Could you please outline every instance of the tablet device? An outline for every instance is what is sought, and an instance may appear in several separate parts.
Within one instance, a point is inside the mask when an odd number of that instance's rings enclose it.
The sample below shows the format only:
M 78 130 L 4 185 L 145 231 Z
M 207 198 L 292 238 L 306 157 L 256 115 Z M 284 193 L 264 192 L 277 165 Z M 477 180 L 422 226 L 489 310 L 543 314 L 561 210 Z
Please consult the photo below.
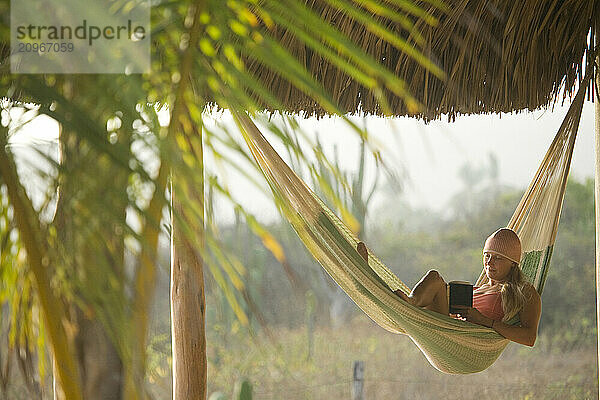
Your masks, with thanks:
M 456 308 L 456 306 L 468 307 L 472 307 L 473 303 L 473 286 L 470 282 L 464 281 L 450 281 L 449 284 L 449 310 L 450 314 L 455 314 L 460 313 L 460 309 Z

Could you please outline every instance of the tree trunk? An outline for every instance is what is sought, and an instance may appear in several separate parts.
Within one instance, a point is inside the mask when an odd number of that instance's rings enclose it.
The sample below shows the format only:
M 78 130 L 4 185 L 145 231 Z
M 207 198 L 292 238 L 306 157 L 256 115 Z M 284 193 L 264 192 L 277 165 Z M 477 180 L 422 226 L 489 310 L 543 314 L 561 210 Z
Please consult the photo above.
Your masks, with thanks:
M 123 379 L 122 376 L 123 369 L 121 360 L 115 347 L 106 333 L 105 329 L 100 322 L 86 318 L 81 312 L 79 312 L 78 321 L 78 327 L 79 331 L 76 339 L 78 345 L 80 357 L 79 358 L 80 369 L 82 372 L 82 385 L 85 400 L 121 400 L 122 396 Z
M 82 384 L 83 400 L 122 400 L 122 366 L 121 361 L 116 350 L 99 322 L 78 317 L 78 333 L 76 338 L 78 350 L 78 361 L 79 369 L 82 373 Z M 67 400 L 65 395 L 57 379 L 56 372 L 56 361 L 53 359 L 53 400 Z
M 206 356 L 205 321 L 205 307 L 203 265 L 199 255 L 204 246 L 204 179 L 202 137 L 202 121 L 192 121 L 186 106 L 186 99 L 196 99 L 188 78 L 192 70 L 198 43 L 204 30 L 199 18 L 206 7 L 206 0 L 195 0 L 191 6 L 192 21 L 189 33 L 189 43 L 181 57 L 181 81 L 177 88 L 167 136 L 176 143 L 180 140 L 187 142 L 196 162 L 194 172 L 199 178 L 192 183 L 186 182 L 184 176 L 181 181 L 172 176 L 171 199 L 171 310 L 173 396 L 173 400 L 204 400 L 206 396 L 207 365 Z M 186 212 L 183 200 L 193 201 L 196 205 L 195 213 L 200 218 L 192 217 L 193 212 Z M 178 198 L 179 193 L 177 185 L 187 190 L 181 191 L 189 198 L 185 199 Z M 185 234 L 182 223 L 186 225 L 187 232 L 192 232 L 193 238 Z M 202 110 L 204 106 L 198 99 L 195 104 Z M 188 143 L 193 136 L 194 144 Z
M 172 371 L 173 375 L 173 400 L 195 399 L 202 400 L 206 398 L 206 371 L 205 304 L 203 270 L 202 260 L 198 256 L 198 247 L 203 245 L 203 220 L 198 225 L 190 223 L 191 227 L 200 225 L 197 234 L 196 240 L 192 242 L 182 230 L 178 218 L 185 218 L 185 213 L 181 204 L 175 196 L 173 199 L 171 247 L 172 251 L 171 264 L 171 306 L 173 361 Z M 202 193 L 200 193 L 199 204 L 203 204 Z
M 61 243 L 75 264 L 84 286 L 92 285 L 102 290 L 107 299 L 120 299 L 121 310 L 102 310 L 119 316 L 124 311 L 123 284 L 124 258 L 124 241 L 123 230 L 118 228 L 121 224 L 125 224 L 127 201 L 127 172 L 121 168 L 113 166 L 100 156 L 87 153 L 81 156 L 80 143 L 75 136 L 61 129 L 60 136 L 61 165 L 67 170 L 72 169 L 74 164 L 78 170 L 77 178 L 70 180 L 68 175 L 63 177 L 59 190 L 59 196 L 54 222 Z M 67 304 L 71 311 L 71 322 L 75 327 L 73 341 L 76 352 L 84 400 L 121 400 L 123 388 L 123 364 L 118 351 L 107 331 L 108 327 L 102 324 L 95 314 L 92 305 L 84 305 L 85 310 L 74 304 Z M 73 209 L 70 203 L 73 198 L 86 198 L 98 202 L 87 205 L 91 207 L 97 207 L 100 214 L 103 208 L 111 210 L 112 218 L 95 225 L 90 221 L 96 241 L 89 240 L 89 234 L 82 234 L 79 224 L 73 221 Z M 109 283 L 111 274 L 115 276 L 119 282 L 117 287 Z M 61 399 L 61 389 L 55 387 L 55 399 Z M 116 304 L 107 300 L 107 304 Z M 128 142 L 120 144 L 128 146 Z

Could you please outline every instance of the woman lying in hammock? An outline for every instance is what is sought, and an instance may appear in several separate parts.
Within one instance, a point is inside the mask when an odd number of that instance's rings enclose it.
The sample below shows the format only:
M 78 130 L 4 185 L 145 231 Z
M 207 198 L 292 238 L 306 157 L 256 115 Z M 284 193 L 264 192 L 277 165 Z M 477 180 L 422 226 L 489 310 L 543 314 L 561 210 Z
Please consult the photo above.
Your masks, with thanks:
M 516 232 L 507 228 L 501 228 L 486 239 L 483 251 L 483 262 L 488 281 L 473 290 L 473 308 L 466 308 L 459 314 L 453 316 L 470 322 L 492 328 L 504 337 L 512 341 L 532 347 L 536 339 L 541 310 L 541 299 L 534 287 L 527 282 L 519 266 L 521 255 L 521 244 Z M 448 285 L 436 270 L 431 270 L 416 284 L 409 296 L 400 290 L 394 292 L 404 300 L 415 306 L 422 307 L 449 316 Z M 368 255 L 365 244 L 359 241 L 356 249 L 366 260 Z M 520 324 L 516 326 L 505 323 L 519 313 Z

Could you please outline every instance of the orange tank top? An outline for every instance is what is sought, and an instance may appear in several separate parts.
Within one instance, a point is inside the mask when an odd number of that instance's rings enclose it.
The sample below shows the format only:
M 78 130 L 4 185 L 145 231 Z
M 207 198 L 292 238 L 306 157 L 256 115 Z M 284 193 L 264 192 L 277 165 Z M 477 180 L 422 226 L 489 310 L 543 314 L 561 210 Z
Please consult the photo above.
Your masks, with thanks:
M 504 316 L 502 305 L 501 292 L 495 292 L 493 293 L 473 293 L 473 308 L 476 308 L 480 313 L 489 318 L 496 321 L 501 321 Z M 475 286 L 474 289 L 478 289 Z

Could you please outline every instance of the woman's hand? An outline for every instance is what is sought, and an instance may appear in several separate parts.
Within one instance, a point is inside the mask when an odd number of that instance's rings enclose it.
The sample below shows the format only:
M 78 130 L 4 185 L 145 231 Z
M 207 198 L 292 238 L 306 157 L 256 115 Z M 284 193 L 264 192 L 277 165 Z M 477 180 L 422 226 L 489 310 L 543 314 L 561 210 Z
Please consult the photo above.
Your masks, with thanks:
M 460 313 L 454 314 L 455 318 L 477 324 L 487 327 L 491 327 L 493 320 L 485 316 L 479 312 L 476 308 L 468 307 L 460 307 Z
M 541 298 L 533 286 L 529 285 L 525 288 L 527 301 L 525 305 L 519 314 L 520 325 L 514 325 L 507 324 L 500 321 L 494 321 L 482 315 L 477 309 L 469 307 L 462 308 L 458 314 L 453 315 L 454 317 L 485 326 L 491 327 L 493 322 L 493 329 L 499 334 L 505 338 L 518 343 L 529 346 L 533 346 L 536 342 L 538 326 L 541 313 Z

